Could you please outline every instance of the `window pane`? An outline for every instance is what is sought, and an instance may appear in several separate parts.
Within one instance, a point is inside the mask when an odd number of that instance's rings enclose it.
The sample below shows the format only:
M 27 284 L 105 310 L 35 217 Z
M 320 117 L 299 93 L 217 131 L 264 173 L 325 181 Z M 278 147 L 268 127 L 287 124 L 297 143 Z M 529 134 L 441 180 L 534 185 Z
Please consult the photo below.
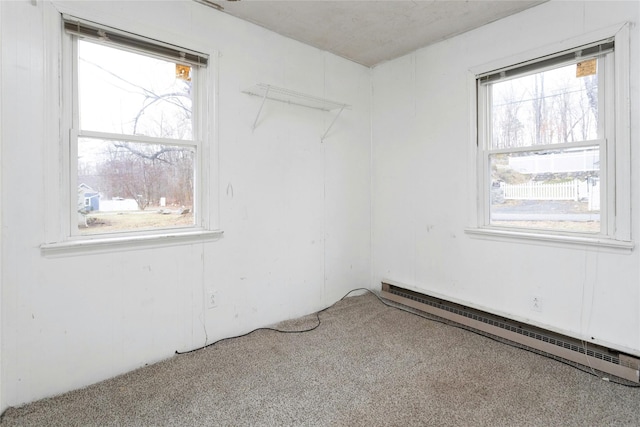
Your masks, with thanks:
M 193 206 L 194 198 L 194 170 L 195 148 L 166 145 L 156 145 L 123 141 L 108 141 L 89 138 L 79 138 L 78 145 L 78 226 L 80 234 L 96 234 L 145 229 L 194 226 Z
M 192 139 L 192 107 L 190 71 L 189 67 L 176 67 L 175 63 L 142 55 L 103 45 L 78 40 L 78 77 L 80 128 L 86 130 L 179 139 Z
M 594 59 L 593 74 L 577 77 L 578 73 L 576 63 L 566 66 L 493 84 L 489 88 L 491 95 L 491 134 L 490 149 L 522 147 L 599 139 L 598 130 L 598 79 L 595 68 L 597 64 Z
M 600 233 L 600 169 L 599 146 L 585 148 L 549 151 L 535 151 L 520 153 L 494 154 L 489 156 L 491 172 L 490 207 L 490 225 L 591 233 Z

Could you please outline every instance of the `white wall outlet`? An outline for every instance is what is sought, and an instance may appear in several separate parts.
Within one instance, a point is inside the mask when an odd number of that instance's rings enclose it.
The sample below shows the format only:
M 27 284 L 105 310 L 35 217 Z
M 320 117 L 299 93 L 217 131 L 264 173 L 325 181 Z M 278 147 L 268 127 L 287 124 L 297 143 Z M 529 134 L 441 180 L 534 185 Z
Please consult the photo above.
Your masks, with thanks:
M 210 309 L 216 308 L 218 303 L 218 295 L 216 291 L 212 290 L 208 290 L 206 294 L 206 300 L 207 308 Z
M 531 309 L 534 311 L 538 312 L 542 312 L 543 307 L 542 300 L 539 296 L 532 296 L 531 299 Z

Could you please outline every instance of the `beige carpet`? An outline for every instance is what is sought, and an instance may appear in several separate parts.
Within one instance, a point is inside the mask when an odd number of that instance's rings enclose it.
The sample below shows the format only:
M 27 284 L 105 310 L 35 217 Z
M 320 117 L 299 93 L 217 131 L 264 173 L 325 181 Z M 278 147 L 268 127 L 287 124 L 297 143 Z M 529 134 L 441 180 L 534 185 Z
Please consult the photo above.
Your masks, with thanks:
M 640 425 L 640 390 L 608 382 L 554 360 L 500 343 L 464 330 L 428 320 L 384 305 L 372 294 L 345 299 L 320 314 L 322 324 L 310 333 L 286 334 L 262 330 L 241 338 L 223 341 L 205 349 L 182 355 L 84 389 L 5 411 L 2 426 L 106 426 L 111 425 L 248 426 L 575 426 Z M 313 315 L 280 324 L 279 328 L 300 329 L 313 327 L 317 317 Z

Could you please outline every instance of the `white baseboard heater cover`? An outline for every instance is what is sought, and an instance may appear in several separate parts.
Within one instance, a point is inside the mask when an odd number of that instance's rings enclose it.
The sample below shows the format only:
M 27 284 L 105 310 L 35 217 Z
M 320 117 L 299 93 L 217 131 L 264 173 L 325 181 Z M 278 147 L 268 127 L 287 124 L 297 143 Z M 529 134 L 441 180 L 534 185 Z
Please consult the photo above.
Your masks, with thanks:
M 382 297 L 389 300 L 458 324 L 469 329 L 515 343 L 521 346 L 545 355 L 566 360 L 619 378 L 635 384 L 640 384 L 640 359 L 614 350 L 588 343 L 584 343 L 579 340 L 515 321 L 438 298 L 406 289 L 389 283 L 382 282 Z

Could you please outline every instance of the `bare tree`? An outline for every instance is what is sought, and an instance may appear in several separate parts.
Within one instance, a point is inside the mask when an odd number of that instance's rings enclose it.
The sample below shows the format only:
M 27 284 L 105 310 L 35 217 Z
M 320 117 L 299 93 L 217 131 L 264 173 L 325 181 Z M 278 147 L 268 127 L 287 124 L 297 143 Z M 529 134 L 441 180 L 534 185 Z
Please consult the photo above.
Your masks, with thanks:
M 596 74 L 593 75 L 582 77 L 584 84 L 585 88 L 587 97 L 589 102 L 589 105 L 597 123 L 598 119 L 598 79 Z
M 544 128 L 545 108 L 545 98 L 544 77 L 544 73 L 534 74 L 534 85 L 533 104 L 534 126 L 534 144 L 539 145 L 543 143 Z
M 110 152 L 107 160 L 100 163 L 99 172 L 103 178 L 105 187 L 110 195 L 134 199 L 142 211 L 152 204 L 158 203 L 160 198 L 169 196 L 171 203 L 186 205 L 192 203 L 193 184 L 192 180 L 194 153 L 190 150 L 185 148 L 126 143 L 112 143 L 109 148 Z
M 500 92 L 497 106 L 494 103 L 493 118 L 493 148 L 505 148 L 522 146 L 523 129 L 524 127 L 519 117 L 522 104 L 523 94 L 517 94 L 514 89 L 512 82 L 507 82 Z

